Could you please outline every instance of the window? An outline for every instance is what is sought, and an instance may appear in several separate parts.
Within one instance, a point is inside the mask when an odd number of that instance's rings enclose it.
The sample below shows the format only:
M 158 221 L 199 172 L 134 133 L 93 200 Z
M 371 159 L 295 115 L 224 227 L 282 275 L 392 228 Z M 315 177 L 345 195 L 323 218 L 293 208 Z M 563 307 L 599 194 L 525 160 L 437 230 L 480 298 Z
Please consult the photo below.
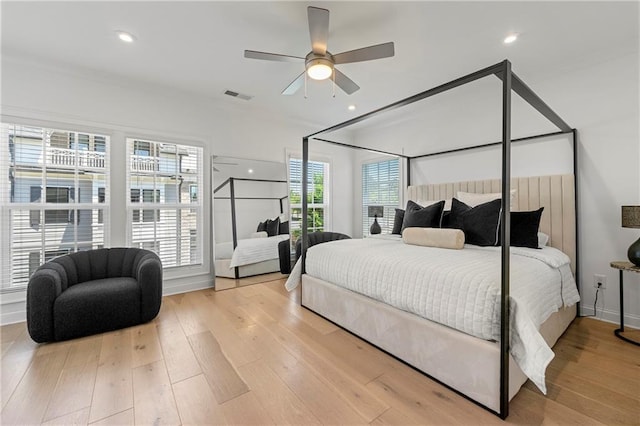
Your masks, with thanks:
M 393 228 L 395 213 L 395 208 L 399 207 L 400 199 L 400 189 L 399 158 L 389 160 L 362 164 L 362 225 L 363 235 L 368 235 L 370 226 L 373 222 L 373 218 L 368 218 L 368 206 L 383 206 L 383 217 L 377 219 L 383 233 L 391 233 Z
M 160 203 L 160 190 L 146 189 L 132 189 L 130 191 L 130 200 L 132 204 L 141 202 L 148 203 Z M 140 222 L 141 218 L 143 222 L 152 222 L 160 220 L 159 214 L 159 210 L 147 209 L 143 210 L 133 210 L 133 214 L 132 218 L 133 222 Z M 140 196 L 142 190 L 142 200 Z
M 129 162 L 127 181 L 130 196 L 127 205 L 128 229 L 128 244 L 135 246 L 149 248 L 156 252 L 162 260 L 164 267 L 172 267 L 202 264 L 202 220 L 203 208 L 200 202 L 201 198 L 199 191 L 202 186 L 202 165 L 203 149 L 191 146 L 140 140 L 128 138 L 127 142 Z
M 55 203 L 62 203 L 66 204 L 74 201 L 73 188 L 65 187 L 46 187 L 46 204 Z M 45 224 L 65 224 L 72 223 L 74 217 L 73 210 L 44 210 Z M 30 189 L 30 202 L 40 202 L 42 190 L 40 186 L 32 186 Z M 40 210 L 33 210 L 30 214 L 31 226 L 36 226 L 40 225 Z
M 329 229 L 329 187 L 329 163 L 317 161 L 308 161 L 307 200 L 308 205 L 307 224 L 307 228 L 308 232 L 322 231 Z M 290 232 L 293 244 L 300 237 L 302 228 L 302 160 L 295 158 L 289 158 L 289 178 L 290 192 L 289 197 L 291 212 Z
M 109 206 L 106 201 L 108 192 L 108 136 L 73 131 L 9 124 L 2 124 L 0 130 L 0 248 L 3 253 L 0 262 L 0 291 L 5 292 L 24 289 L 32 272 L 42 263 L 58 255 L 105 245 L 105 226 L 100 219 Z M 104 148 L 101 152 L 90 152 L 91 143 L 97 139 L 101 140 Z

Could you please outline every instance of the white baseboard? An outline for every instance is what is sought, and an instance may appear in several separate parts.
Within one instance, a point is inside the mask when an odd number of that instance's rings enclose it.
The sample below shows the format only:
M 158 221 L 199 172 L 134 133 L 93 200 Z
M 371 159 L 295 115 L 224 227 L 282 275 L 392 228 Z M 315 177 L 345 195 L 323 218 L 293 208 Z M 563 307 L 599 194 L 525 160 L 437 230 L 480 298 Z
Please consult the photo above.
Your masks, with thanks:
M 25 299 L 20 301 L 7 303 L 3 303 L 0 309 L 0 325 L 6 325 L 26 321 L 26 303 Z M 196 281 L 192 281 L 175 285 L 165 285 L 163 288 L 163 296 L 189 292 L 214 287 L 214 282 L 212 278 L 207 278 Z
M 598 308 L 596 314 L 594 318 L 619 325 L 620 321 L 620 313 L 616 311 L 612 311 Z M 640 329 L 640 317 L 636 315 L 629 314 L 625 314 L 624 319 L 624 325 L 631 328 Z M 581 316 L 593 316 L 594 314 L 593 306 L 588 306 L 584 304 L 581 304 Z
M 165 286 L 163 289 L 163 296 L 166 296 L 176 294 L 185 293 L 193 291 L 200 290 L 208 288 L 214 288 L 214 280 L 211 278 L 203 280 L 170 286 Z
M 15 312 L 2 312 L 0 315 L 0 325 L 5 325 L 22 322 L 26 322 L 26 310 L 23 310 Z

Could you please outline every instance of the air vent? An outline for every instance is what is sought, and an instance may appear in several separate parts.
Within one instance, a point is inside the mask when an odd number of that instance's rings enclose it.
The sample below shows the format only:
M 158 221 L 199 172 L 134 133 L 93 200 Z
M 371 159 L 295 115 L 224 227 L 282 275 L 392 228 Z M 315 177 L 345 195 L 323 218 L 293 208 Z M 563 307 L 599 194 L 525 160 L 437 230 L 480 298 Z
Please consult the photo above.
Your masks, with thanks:
M 229 90 L 225 90 L 224 94 L 229 96 L 249 101 L 254 96 L 251 96 L 243 94 L 233 91 Z

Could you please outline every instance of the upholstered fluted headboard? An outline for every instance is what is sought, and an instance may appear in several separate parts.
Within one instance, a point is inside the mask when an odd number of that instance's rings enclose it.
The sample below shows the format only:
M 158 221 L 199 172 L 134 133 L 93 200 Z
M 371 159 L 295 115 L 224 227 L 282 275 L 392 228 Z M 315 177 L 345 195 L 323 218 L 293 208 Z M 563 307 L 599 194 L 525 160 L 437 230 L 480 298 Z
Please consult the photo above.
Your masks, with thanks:
M 515 198 L 511 207 L 513 211 L 535 210 L 544 207 L 539 230 L 550 236 L 549 245 L 562 251 L 570 257 L 572 262 L 572 269 L 575 274 L 576 258 L 576 220 L 575 197 L 574 175 L 554 175 L 517 178 L 511 179 L 511 189 L 516 191 Z M 501 179 L 409 186 L 407 190 L 407 200 L 436 200 L 454 198 L 458 191 L 476 193 L 496 193 L 501 192 Z

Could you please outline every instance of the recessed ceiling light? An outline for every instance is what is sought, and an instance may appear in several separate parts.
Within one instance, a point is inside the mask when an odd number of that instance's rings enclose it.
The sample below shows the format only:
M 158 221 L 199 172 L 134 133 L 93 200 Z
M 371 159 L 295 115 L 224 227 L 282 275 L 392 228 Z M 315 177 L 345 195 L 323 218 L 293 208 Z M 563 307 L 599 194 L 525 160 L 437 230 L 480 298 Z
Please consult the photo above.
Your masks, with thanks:
M 254 170 L 252 169 L 248 169 L 248 173 L 251 174 L 253 174 Z
M 506 44 L 510 44 L 516 41 L 518 37 L 518 35 L 517 33 L 513 33 L 511 34 L 510 34 L 502 41 Z
M 349 105 L 348 108 L 348 110 L 353 111 L 356 109 L 356 106 L 352 104 L 353 105 Z
M 119 39 L 124 42 L 131 43 L 134 41 L 135 41 L 135 37 L 131 34 L 127 32 L 123 31 L 116 31 L 116 35 L 117 34 Z

